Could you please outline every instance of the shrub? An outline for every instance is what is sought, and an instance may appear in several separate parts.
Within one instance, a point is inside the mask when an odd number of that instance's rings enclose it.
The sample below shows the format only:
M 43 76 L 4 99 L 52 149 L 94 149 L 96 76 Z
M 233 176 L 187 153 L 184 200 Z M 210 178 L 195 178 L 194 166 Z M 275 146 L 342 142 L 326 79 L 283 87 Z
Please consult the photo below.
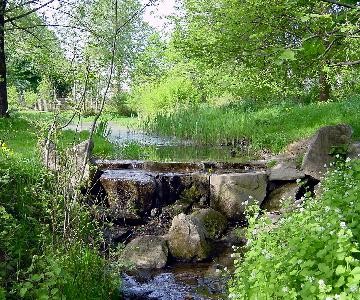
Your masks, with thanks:
M 359 285 L 360 281 L 360 249 L 358 243 L 360 236 L 360 221 L 358 217 L 360 210 L 360 204 L 358 200 L 360 195 L 360 160 L 351 162 L 339 163 L 336 169 L 330 172 L 322 188 L 322 196 L 314 199 L 307 196 L 304 206 L 282 217 L 275 227 L 266 217 L 257 218 L 257 210 L 253 208 L 249 210 L 249 227 L 247 231 L 248 250 L 242 259 L 239 252 L 234 255 L 240 257 L 235 261 L 236 269 L 233 278 L 229 284 L 230 299 L 360 299 Z

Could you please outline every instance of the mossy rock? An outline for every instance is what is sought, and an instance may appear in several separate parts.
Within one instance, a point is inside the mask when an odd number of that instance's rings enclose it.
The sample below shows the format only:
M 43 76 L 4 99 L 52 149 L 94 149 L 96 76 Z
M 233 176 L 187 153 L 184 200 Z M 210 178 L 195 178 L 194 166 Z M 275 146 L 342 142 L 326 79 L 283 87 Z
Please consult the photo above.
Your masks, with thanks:
M 210 208 L 205 208 L 207 209 L 201 209 L 194 212 L 193 212 L 191 216 L 198 219 L 200 223 L 202 223 L 205 229 L 207 234 L 206 235 L 208 239 L 213 239 L 211 240 L 217 239 L 221 236 L 226 229 L 228 225 L 227 218 L 219 212 L 215 210 Z

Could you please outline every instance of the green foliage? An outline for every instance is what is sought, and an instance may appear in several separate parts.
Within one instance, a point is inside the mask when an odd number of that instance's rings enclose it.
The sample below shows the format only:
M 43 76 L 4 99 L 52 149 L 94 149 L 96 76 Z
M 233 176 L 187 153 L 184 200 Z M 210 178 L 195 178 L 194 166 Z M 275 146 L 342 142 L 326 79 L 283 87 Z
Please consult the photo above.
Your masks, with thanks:
M 119 284 L 118 269 L 112 267 L 111 263 L 103 258 L 98 251 L 102 238 L 98 225 L 91 216 L 88 209 L 81 201 L 75 202 L 63 193 L 61 176 L 45 171 L 40 162 L 37 150 L 37 129 L 28 119 L 42 119 L 29 113 L 27 121 L 19 116 L 0 120 L 0 275 L 0 295 L 5 294 L 8 299 L 76 299 L 109 299 L 118 292 Z M 69 228 L 64 228 L 64 221 L 67 215 L 72 219 Z M 46 123 L 46 114 L 42 121 Z
M 339 162 L 334 170 L 329 173 L 322 187 L 322 195 L 315 199 L 306 197 L 304 206 L 297 207 L 295 211 L 285 214 L 276 225 L 272 225 L 270 220 L 266 216 L 258 217 L 258 207 L 253 207 L 248 210 L 249 226 L 247 232 L 247 251 L 242 259 L 240 253 L 234 255 L 240 257 L 235 261 L 236 269 L 233 278 L 229 285 L 230 299 L 353 299 L 360 298 L 360 268 L 359 253 L 360 223 L 357 217 L 360 211 L 360 205 L 357 200 L 360 195 L 360 187 L 357 183 L 360 179 L 360 160 L 352 161 Z
M 130 107 L 143 114 L 153 115 L 160 112 L 174 111 L 176 108 L 189 106 L 200 102 L 199 94 L 188 74 L 183 74 L 181 68 L 178 68 L 167 74 L 162 81 L 140 86 L 134 91 L 129 103 Z
M 21 298 L 30 299 L 61 299 L 65 296 L 68 299 L 113 299 L 118 293 L 117 288 L 120 284 L 119 276 L 111 270 L 109 262 L 104 259 L 94 250 L 80 244 L 76 244 L 67 249 L 60 249 L 45 252 L 41 257 L 33 256 L 32 263 L 25 273 L 26 279 L 16 287 Z

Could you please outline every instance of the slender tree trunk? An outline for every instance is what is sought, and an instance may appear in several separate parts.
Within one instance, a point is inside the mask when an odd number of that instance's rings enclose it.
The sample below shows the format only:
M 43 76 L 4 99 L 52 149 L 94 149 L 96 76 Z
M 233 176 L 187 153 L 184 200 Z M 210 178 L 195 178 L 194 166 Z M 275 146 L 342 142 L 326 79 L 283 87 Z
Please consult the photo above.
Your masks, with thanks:
M 319 85 L 320 89 L 319 98 L 320 101 L 326 101 L 330 99 L 331 90 L 331 86 L 329 82 L 327 74 L 325 72 L 321 71 L 319 79 Z
M 0 0 L 0 117 L 4 117 L 8 115 L 7 110 L 8 112 L 7 86 L 6 88 L 6 69 L 5 46 L 5 33 L 4 29 L 5 23 L 5 16 L 6 0 Z

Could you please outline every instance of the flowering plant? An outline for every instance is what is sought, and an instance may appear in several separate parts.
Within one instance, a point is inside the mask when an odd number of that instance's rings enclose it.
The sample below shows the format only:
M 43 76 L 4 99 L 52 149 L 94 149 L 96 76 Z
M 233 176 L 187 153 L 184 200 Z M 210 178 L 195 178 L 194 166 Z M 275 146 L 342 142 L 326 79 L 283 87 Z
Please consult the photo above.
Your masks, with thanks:
M 249 226 L 247 232 L 247 251 L 243 257 L 235 261 L 236 270 L 229 284 L 229 298 L 234 299 L 334 299 L 360 299 L 360 248 L 358 244 L 360 237 L 360 221 L 358 217 L 360 213 L 360 160 L 347 160 L 342 162 L 337 162 L 333 169 L 329 171 L 323 183 L 323 193 L 317 198 L 313 198 L 307 195 L 302 206 L 283 215 L 275 226 L 265 214 L 259 217 L 254 212 L 259 210 L 259 207 L 251 207 L 248 211 Z

